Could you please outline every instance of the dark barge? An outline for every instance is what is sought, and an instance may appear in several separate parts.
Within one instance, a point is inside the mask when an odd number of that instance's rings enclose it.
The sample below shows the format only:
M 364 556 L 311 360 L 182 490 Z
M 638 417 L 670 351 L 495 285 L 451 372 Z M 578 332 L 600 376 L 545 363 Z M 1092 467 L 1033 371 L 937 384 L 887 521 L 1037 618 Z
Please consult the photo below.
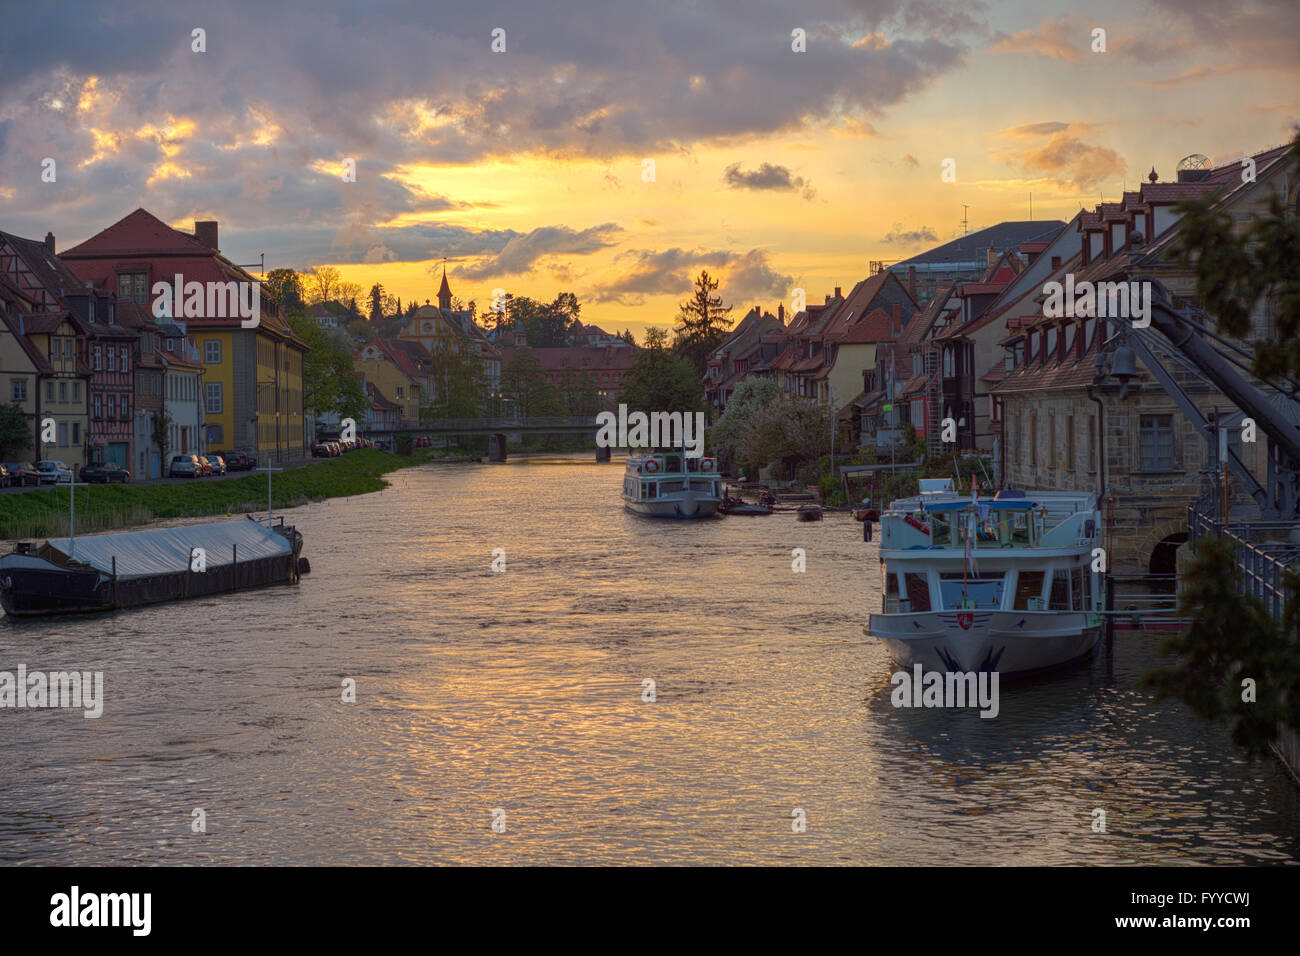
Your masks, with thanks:
M 100 612 L 298 581 L 302 534 L 282 520 L 273 528 L 251 519 L 63 539 L 50 539 L 40 546 L 19 545 L 13 553 L 0 557 L 0 604 L 10 616 L 32 616 Z

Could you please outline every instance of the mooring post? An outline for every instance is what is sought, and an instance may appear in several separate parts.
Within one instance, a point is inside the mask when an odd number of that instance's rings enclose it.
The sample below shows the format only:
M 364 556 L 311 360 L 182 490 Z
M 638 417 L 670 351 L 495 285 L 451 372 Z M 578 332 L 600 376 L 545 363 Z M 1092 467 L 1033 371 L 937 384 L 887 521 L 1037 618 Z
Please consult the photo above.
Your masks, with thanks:
M 113 587 L 112 596 L 114 610 L 118 609 L 119 602 L 118 597 L 118 577 L 116 567 L 116 556 L 112 555 L 112 575 Z
M 237 543 L 232 545 L 232 591 L 237 590 Z
M 1105 625 L 1106 641 L 1106 648 L 1108 656 L 1113 653 L 1114 619 L 1115 602 L 1114 597 L 1114 583 L 1112 573 L 1108 571 L 1103 578 L 1106 595 L 1105 601 L 1106 619 Z

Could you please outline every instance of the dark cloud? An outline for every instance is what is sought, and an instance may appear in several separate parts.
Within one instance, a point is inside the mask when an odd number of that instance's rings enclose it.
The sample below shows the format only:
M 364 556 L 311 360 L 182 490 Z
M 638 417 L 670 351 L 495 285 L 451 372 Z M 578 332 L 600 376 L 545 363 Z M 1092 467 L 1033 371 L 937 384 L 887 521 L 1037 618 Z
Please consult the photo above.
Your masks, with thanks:
M 764 162 L 753 172 L 745 172 L 740 169 L 740 163 L 732 163 L 724 171 L 723 180 L 730 188 L 738 189 L 784 191 L 800 191 L 805 199 L 812 199 L 815 194 L 810 183 L 801 177 L 793 176 L 790 170 L 784 166 Z
M 522 235 L 515 235 L 494 255 L 481 261 L 458 268 L 456 274 L 473 279 L 530 273 L 539 259 L 545 256 L 561 254 L 578 255 L 589 254 L 614 245 L 622 227 L 611 222 L 579 231 L 563 226 L 540 227 Z
M 720 280 L 720 291 L 725 301 L 744 300 L 767 296 L 784 297 L 793 283 L 792 276 L 778 274 L 769 266 L 767 251 L 754 249 L 743 253 L 725 250 L 684 249 L 676 247 L 664 250 L 629 250 L 616 257 L 623 270 L 621 275 L 603 282 L 595 297 L 596 301 L 610 301 L 628 305 L 640 304 L 649 296 L 688 293 L 692 288 L 694 278 L 701 269 L 710 269 Z
M 923 226 L 918 229 L 910 230 L 903 230 L 900 224 L 895 224 L 894 229 L 881 239 L 881 243 L 892 244 L 913 244 L 921 242 L 930 242 L 937 241 L 938 236 L 929 226 Z
M 450 246 L 491 259 L 461 267 L 484 275 L 524 272 L 551 250 L 582 255 L 580 235 L 559 225 L 532 232 L 460 230 L 434 222 L 440 213 L 480 204 L 477 196 L 429 196 L 403 182 L 405 168 L 419 163 L 470 164 L 523 154 L 637 159 L 857 117 L 877 117 L 956 68 L 982 32 L 982 5 L 894 0 L 807 0 L 794 15 L 785 6 L 728 0 L 702 5 L 655 5 L 636 0 L 611 0 L 558 14 L 542 5 L 499 0 L 436 7 L 420 0 L 374 4 L 333 0 L 271 4 L 226 0 L 67 2 L 28 5 L 0 31 L 0 197 L 4 202 L 4 228 L 28 235 L 56 234 L 78 242 L 139 206 L 174 224 L 210 217 L 221 219 L 223 244 L 255 254 L 275 235 L 278 255 L 304 265 L 318 254 L 349 262 L 401 260 Z M 809 53 L 790 51 L 792 17 L 808 30 Z M 40 160 L 48 156 L 58 161 L 58 182 L 39 183 Z M 357 182 L 343 184 L 337 172 L 345 156 L 357 160 Z M 490 52 L 491 29 L 507 30 L 507 54 Z M 191 29 L 205 28 L 207 52 L 191 51 Z M 398 218 L 426 220 L 424 227 L 382 228 Z M 608 244 L 609 232 L 586 241 Z

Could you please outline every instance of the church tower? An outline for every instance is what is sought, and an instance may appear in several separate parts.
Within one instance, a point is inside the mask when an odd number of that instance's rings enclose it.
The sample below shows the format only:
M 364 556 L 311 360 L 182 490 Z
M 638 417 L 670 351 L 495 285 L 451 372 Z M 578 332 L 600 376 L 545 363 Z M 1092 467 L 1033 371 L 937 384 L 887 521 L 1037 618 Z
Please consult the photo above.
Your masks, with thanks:
M 446 311 L 451 311 L 451 301 L 452 297 L 445 271 L 445 262 L 441 284 L 438 293 L 439 308 Z

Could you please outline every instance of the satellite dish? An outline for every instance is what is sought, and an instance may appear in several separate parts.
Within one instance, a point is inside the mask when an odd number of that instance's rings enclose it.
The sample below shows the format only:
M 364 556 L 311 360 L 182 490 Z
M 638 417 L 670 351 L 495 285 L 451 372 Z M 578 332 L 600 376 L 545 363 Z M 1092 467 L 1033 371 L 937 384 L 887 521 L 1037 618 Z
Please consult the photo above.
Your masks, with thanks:
M 1190 154 L 1179 161 L 1176 167 L 1177 171 L 1192 170 L 1207 170 L 1212 168 L 1211 160 L 1206 156 L 1202 154 Z

